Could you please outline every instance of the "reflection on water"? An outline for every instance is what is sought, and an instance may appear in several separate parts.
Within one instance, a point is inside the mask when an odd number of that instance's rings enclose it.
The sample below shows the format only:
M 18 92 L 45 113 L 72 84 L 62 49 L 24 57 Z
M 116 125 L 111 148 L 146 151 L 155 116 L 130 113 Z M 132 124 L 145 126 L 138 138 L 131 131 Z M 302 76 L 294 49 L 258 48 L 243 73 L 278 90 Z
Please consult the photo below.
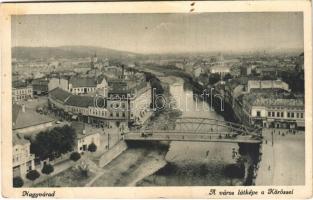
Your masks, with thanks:
M 178 186 L 183 185 L 233 185 L 234 183 L 225 176 L 223 171 L 226 164 L 231 164 L 236 162 L 236 158 L 233 156 L 233 152 L 238 150 L 238 145 L 234 143 L 222 143 L 214 142 L 210 143 L 206 142 L 171 142 L 169 151 L 166 156 L 166 159 L 171 165 L 176 167 L 167 168 L 160 171 L 142 182 L 141 185 L 174 185 Z M 211 108 L 207 102 L 202 101 L 198 98 L 194 97 L 193 92 L 189 89 L 185 89 L 182 81 L 180 81 L 170 85 L 170 93 L 176 101 L 176 107 L 182 111 L 182 117 L 196 117 L 223 120 L 223 117 L 219 115 Z

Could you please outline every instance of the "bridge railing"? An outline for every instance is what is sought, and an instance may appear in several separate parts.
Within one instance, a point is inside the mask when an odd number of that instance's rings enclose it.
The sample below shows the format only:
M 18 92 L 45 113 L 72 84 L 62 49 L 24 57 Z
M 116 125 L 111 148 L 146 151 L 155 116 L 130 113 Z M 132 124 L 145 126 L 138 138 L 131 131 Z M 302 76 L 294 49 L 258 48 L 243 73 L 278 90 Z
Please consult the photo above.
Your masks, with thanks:
M 185 117 L 183 118 L 178 118 L 176 121 L 176 125 L 180 126 L 178 127 L 180 128 L 188 126 L 188 124 L 197 124 L 208 125 L 214 127 L 214 126 L 219 127 L 228 128 L 230 131 L 245 135 L 247 134 L 249 135 L 253 135 L 260 136 L 261 131 L 258 129 L 250 127 L 245 126 L 241 124 L 214 119 L 202 118 L 197 118 Z

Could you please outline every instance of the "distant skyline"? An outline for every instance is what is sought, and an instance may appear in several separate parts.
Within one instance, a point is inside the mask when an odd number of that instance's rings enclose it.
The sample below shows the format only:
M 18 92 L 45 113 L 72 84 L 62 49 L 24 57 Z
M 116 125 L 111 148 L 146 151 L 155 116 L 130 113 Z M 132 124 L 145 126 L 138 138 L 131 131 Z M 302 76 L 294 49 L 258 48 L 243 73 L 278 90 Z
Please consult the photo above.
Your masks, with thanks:
M 46 47 L 67 46 L 95 46 L 138 53 L 168 53 L 234 51 L 232 52 L 266 50 L 273 51 L 289 49 L 303 49 L 303 17 L 302 13 L 290 12 L 275 12 L 271 13 L 203 13 L 181 14 L 177 13 L 173 14 L 83 14 L 61 15 L 21 15 L 12 17 L 12 46 Z

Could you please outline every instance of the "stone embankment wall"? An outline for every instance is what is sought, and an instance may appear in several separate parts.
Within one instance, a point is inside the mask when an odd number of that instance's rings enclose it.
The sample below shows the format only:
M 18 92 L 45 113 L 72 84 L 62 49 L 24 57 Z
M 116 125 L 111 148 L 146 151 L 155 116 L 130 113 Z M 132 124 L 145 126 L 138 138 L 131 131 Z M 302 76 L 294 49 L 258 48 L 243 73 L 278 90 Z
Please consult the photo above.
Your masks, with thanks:
M 99 162 L 99 167 L 103 167 L 109 163 L 117 157 L 123 152 L 127 149 L 127 144 L 123 141 L 121 141 L 118 143 L 112 148 L 108 151 L 106 152 L 100 157 Z

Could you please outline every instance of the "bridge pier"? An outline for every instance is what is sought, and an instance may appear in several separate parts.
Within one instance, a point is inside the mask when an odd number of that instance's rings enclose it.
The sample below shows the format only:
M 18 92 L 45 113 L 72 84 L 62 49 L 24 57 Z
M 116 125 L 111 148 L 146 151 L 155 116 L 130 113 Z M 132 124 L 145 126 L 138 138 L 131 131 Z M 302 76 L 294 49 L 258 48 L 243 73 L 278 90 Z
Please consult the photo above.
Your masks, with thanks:
M 258 144 L 240 143 L 238 143 L 239 147 L 239 153 L 242 157 L 247 158 L 245 164 L 244 162 L 245 170 L 245 181 L 244 185 L 253 185 L 255 184 L 256 172 L 257 171 L 260 160 L 261 150 L 261 144 L 257 143 Z

